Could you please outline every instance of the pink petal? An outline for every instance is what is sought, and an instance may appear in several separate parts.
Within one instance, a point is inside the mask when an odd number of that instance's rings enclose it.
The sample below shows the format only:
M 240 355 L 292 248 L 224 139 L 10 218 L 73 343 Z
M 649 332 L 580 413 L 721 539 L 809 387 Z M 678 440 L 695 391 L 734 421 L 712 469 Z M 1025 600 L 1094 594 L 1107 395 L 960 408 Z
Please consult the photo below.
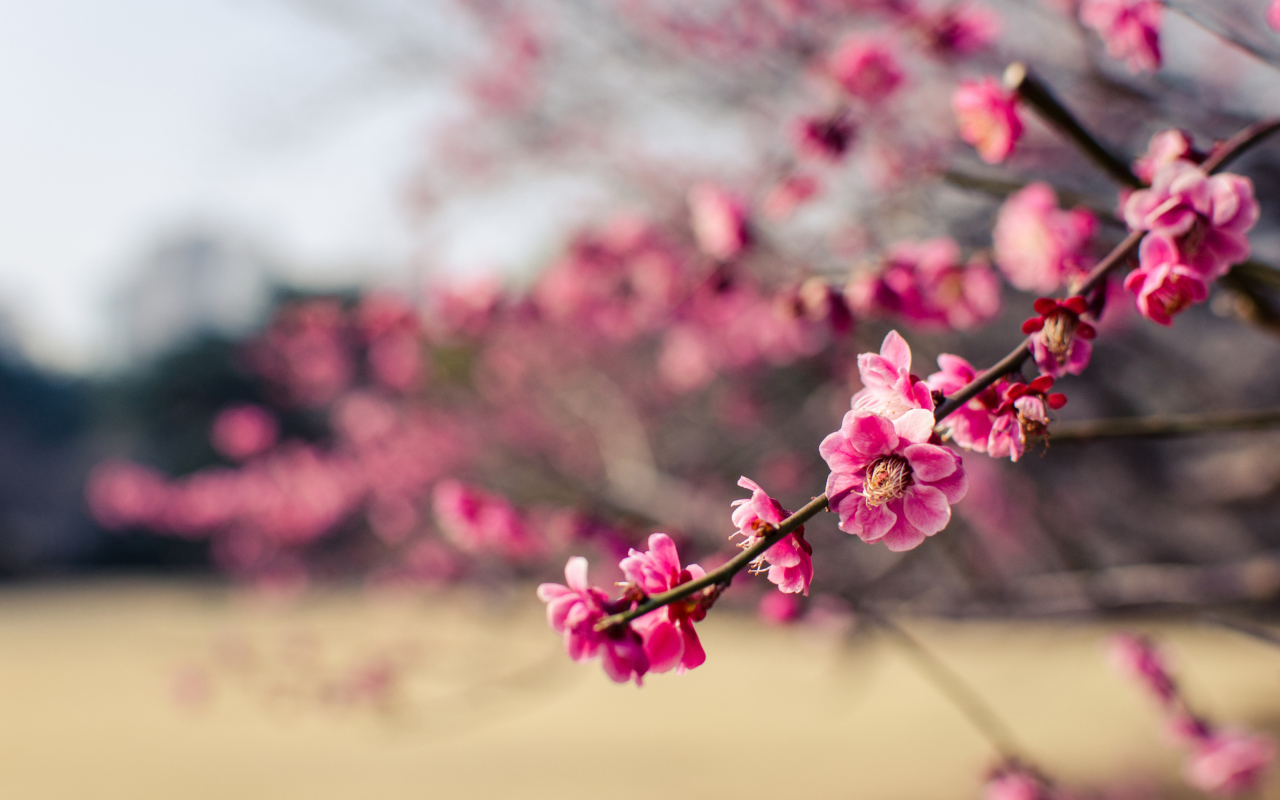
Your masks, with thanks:
M 913 549 L 923 542 L 926 537 L 924 533 L 907 521 L 904 515 L 899 515 L 896 525 L 884 535 L 881 540 L 890 551 L 899 552 Z
M 910 347 L 903 337 L 895 330 L 891 330 L 884 339 L 879 354 L 894 366 L 898 370 L 909 373 L 910 371 L 912 357 Z
M 679 666 L 681 671 L 696 668 L 705 662 L 707 657 L 692 623 L 687 622 L 679 627 L 683 634 L 683 652 Z
M 669 619 L 661 619 L 641 633 L 644 643 L 644 650 L 649 662 L 650 671 L 660 673 L 669 671 L 679 664 L 684 652 L 684 638 L 675 625 Z M 665 611 L 661 610 L 655 613 L 665 615 Z
M 904 515 L 912 525 L 922 530 L 925 535 L 931 535 L 945 528 L 951 518 L 951 509 L 943 492 L 936 488 L 918 484 L 908 488 L 903 498 Z
M 871 506 L 866 503 L 864 498 L 858 496 L 852 519 L 852 524 L 848 524 L 842 514 L 840 528 L 845 531 L 857 535 L 862 541 L 870 543 L 878 540 L 890 530 L 898 519 L 898 515 L 889 509 L 888 505 Z
M 565 568 L 566 583 L 572 590 L 585 591 L 589 588 L 588 577 L 588 562 L 584 557 L 576 556 L 569 559 Z
M 927 442 L 932 435 L 935 422 L 933 412 L 923 409 L 914 409 L 905 413 L 892 422 L 892 427 L 899 437 L 908 441 L 917 443 Z M 896 441 L 891 449 L 896 449 L 897 443 Z
M 959 466 L 955 454 L 945 447 L 927 444 L 915 444 L 906 448 L 903 453 L 909 461 L 915 478 L 922 481 L 933 482 L 940 480 L 954 473 Z
M 851 412 L 846 413 L 842 427 L 842 432 L 853 449 L 860 455 L 875 456 L 892 452 L 898 445 L 898 435 L 895 431 L 895 424 L 884 417 L 865 412 Z

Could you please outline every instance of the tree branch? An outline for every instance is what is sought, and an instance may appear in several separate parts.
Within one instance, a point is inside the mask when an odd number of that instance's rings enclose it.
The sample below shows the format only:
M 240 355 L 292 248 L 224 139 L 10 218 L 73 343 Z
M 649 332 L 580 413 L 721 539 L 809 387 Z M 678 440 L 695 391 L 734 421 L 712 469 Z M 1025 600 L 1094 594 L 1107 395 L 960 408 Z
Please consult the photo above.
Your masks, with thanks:
M 1104 438 L 1181 436 L 1215 432 L 1256 430 L 1280 426 L 1280 410 L 1170 415 L 1156 415 L 1144 417 L 1105 419 L 1055 424 L 1050 443 L 1085 443 Z

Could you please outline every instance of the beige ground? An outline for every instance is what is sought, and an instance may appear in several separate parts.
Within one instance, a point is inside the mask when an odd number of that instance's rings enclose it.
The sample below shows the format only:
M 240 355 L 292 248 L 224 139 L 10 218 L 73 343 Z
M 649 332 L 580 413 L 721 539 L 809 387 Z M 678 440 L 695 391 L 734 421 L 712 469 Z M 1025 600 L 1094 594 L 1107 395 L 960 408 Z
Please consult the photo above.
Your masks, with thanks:
M 576 666 L 559 655 L 559 641 L 544 628 L 539 605 L 517 596 L 504 605 L 459 597 L 373 602 L 350 593 L 283 606 L 232 598 L 222 590 L 161 585 L 116 584 L 72 588 L 7 590 L 0 598 L 0 798 L 308 798 L 973 798 L 991 752 L 968 724 L 887 642 L 844 649 L 814 632 L 770 630 L 723 612 L 705 623 L 708 665 L 686 676 L 653 676 L 643 690 L 612 685 L 595 666 Z M 1145 775 L 1178 795 L 1177 756 L 1160 743 L 1154 714 L 1141 696 L 1113 675 L 1100 652 L 1101 629 L 1071 625 L 915 623 L 909 627 L 975 685 L 1009 721 L 1030 755 L 1072 785 L 1097 786 L 1122 773 Z M 1273 728 L 1280 717 L 1280 652 L 1223 630 L 1166 628 L 1191 694 L 1214 716 Z M 384 692 L 361 696 L 350 681 L 382 663 L 399 665 Z M 1280 781 L 1271 781 L 1267 797 L 1280 797 Z

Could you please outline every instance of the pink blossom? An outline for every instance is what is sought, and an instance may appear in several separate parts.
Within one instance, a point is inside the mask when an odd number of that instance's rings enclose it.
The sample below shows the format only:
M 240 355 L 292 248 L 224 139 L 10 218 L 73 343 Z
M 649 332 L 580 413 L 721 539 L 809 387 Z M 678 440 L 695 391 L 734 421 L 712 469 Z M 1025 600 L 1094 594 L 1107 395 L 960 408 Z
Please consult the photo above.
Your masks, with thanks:
M 1271 737 L 1244 731 L 1222 731 L 1214 733 L 1197 743 L 1185 764 L 1185 777 L 1191 785 L 1204 791 L 1226 796 L 1232 796 L 1255 790 L 1260 784 L 1263 775 L 1276 757 L 1276 743 Z
M 226 458 L 237 461 L 262 453 L 275 444 L 278 434 L 278 425 L 273 415 L 260 406 L 247 404 L 226 408 L 215 417 L 211 430 L 210 437 L 213 447 Z
M 1133 166 L 1134 174 L 1146 184 L 1151 184 L 1160 169 L 1178 160 L 1187 160 L 1199 165 L 1204 159 L 1204 154 L 1195 149 L 1191 135 L 1186 131 L 1178 129 L 1168 129 L 1157 133 L 1152 136 L 1146 153 L 1136 159 Z
M 961 57 L 970 56 L 988 47 L 996 41 L 1001 31 L 1001 20 L 995 12 L 987 7 L 969 3 L 959 3 L 945 6 L 933 13 L 917 13 L 916 28 L 923 35 L 928 47 L 938 55 L 946 57 Z
M 892 314 L 914 325 L 962 330 L 973 328 L 990 320 L 999 312 L 1000 296 L 998 280 L 986 262 L 976 259 L 967 264 L 961 264 L 959 247 L 953 239 L 941 237 L 923 242 L 900 242 L 891 249 L 885 262 L 876 273 L 856 276 L 846 291 L 851 305 L 860 314 Z
M 807 116 L 795 120 L 792 136 L 799 154 L 805 157 L 835 162 L 842 160 L 855 138 L 856 130 L 850 118 L 844 112 L 827 117 Z
M 433 492 L 433 511 L 443 532 L 462 549 L 472 552 L 493 552 L 517 558 L 529 555 L 537 550 L 536 542 L 518 513 L 505 499 L 482 491 L 455 480 L 446 480 L 437 484 Z
M 1123 205 L 1125 221 L 1131 229 L 1149 231 L 1139 250 L 1139 267 L 1146 269 L 1171 261 L 1185 266 L 1208 281 L 1221 277 L 1234 265 L 1246 259 L 1251 253 L 1247 235 L 1259 218 L 1260 211 L 1250 178 L 1228 173 L 1209 176 L 1189 161 L 1175 160 L 1157 169 L 1151 188 L 1134 192 Z
M 974 147 L 982 161 L 991 164 L 1001 163 L 1012 153 L 1024 129 L 1017 113 L 1017 99 L 1015 93 L 1002 88 L 994 78 L 987 76 L 979 81 L 963 81 L 952 96 L 952 107 L 957 119 L 961 139 Z
M 884 42 L 883 38 L 855 34 L 844 38 L 828 58 L 826 64 L 827 73 L 851 96 L 873 104 L 881 102 L 893 94 L 904 80 L 904 75 L 894 51 Z
M 882 343 L 879 354 L 865 353 L 858 356 L 858 367 L 863 388 L 852 396 L 851 410 L 874 413 L 893 420 L 914 409 L 932 410 L 934 404 L 928 387 L 911 373 L 911 348 L 896 330 L 888 333 Z
M 766 195 L 762 208 L 763 213 L 771 219 L 783 220 L 791 216 L 795 210 L 819 194 L 822 186 L 817 179 L 808 175 L 798 174 L 789 176 L 773 186 Z
M 1155 696 L 1162 706 L 1170 706 L 1177 698 L 1177 688 L 1163 656 L 1147 638 L 1129 633 L 1122 633 L 1111 637 L 1110 650 L 1112 662 L 1117 668 L 1144 685 Z
M 928 443 L 933 436 L 933 413 L 924 409 L 914 409 L 893 420 L 863 411 L 848 411 L 839 430 L 825 437 L 819 450 L 831 470 L 825 487 L 831 509 L 839 515 L 839 528 L 870 543 L 883 541 L 891 551 L 908 551 L 947 526 L 951 516 L 950 505 L 964 497 L 967 484 L 960 456 L 946 447 Z
M 986 452 L 995 419 L 995 410 L 1000 404 L 998 389 L 989 387 L 939 422 L 944 437 L 953 441 L 961 447 L 979 452 Z M 955 355 L 942 354 L 937 357 L 940 370 L 929 376 L 926 387 L 947 397 L 962 389 L 976 379 L 979 373 L 967 360 Z
M 112 460 L 103 462 L 94 467 L 87 480 L 86 496 L 90 511 L 97 522 L 107 528 L 116 529 L 152 524 L 168 499 L 168 489 L 164 476 L 153 469 L 126 461 Z
M 780 592 L 808 594 L 813 575 L 812 548 L 805 540 L 802 526 L 768 548 L 752 565 L 754 571 L 759 572 L 768 564 L 768 580 L 778 586 Z M 743 539 L 741 546 L 750 547 L 782 523 L 791 514 L 753 481 L 743 475 L 737 485 L 752 491 L 752 498 L 734 501 L 731 519 Z
M 1267 11 L 1266 19 L 1270 27 L 1276 31 L 1280 31 L 1280 0 L 1273 0 Z
M 705 182 L 696 184 L 689 190 L 688 197 L 692 226 L 699 248 L 708 255 L 719 260 L 726 260 L 741 254 L 749 244 L 749 235 L 746 207 L 742 200 L 715 184 Z
M 802 616 L 804 610 L 803 601 L 797 595 L 777 592 L 768 592 L 761 597 L 757 607 L 757 615 L 764 623 L 772 625 L 784 625 L 796 621 Z
M 634 620 L 634 627 L 641 637 L 651 671 L 661 673 L 675 668 L 678 673 L 701 666 L 706 657 L 693 624 L 705 618 L 706 608 L 696 596 L 667 605 Z M 705 571 L 695 563 L 682 568 L 675 543 L 665 533 L 654 533 L 648 539 L 648 551 L 642 552 L 632 549 L 619 565 L 625 577 L 647 595 L 660 594 L 686 582 L 704 577 Z
M 1042 779 L 1016 764 L 1007 766 L 999 770 L 989 779 L 984 788 L 984 800 L 1046 800 L 1051 794 Z
M 1049 298 L 1039 298 L 1035 301 L 1034 308 L 1038 316 L 1026 320 L 1022 326 L 1023 333 L 1029 334 L 1033 358 L 1042 374 L 1057 378 L 1065 374 L 1081 374 L 1090 361 L 1092 350 L 1091 340 L 1097 335 L 1093 326 L 1081 320 L 1081 316 L 1086 310 L 1086 301 L 1079 295 L 1061 301 Z
M 600 654 L 605 671 L 614 682 L 624 683 L 634 678 L 638 686 L 650 666 L 640 636 L 629 626 L 616 626 L 605 631 L 595 631 L 595 625 L 607 615 L 623 609 L 602 590 L 589 584 L 587 578 L 588 561 L 580 556 L 568 559 L 565 570 L 566 585 L 543 582 L 537 589 L 537 595 L 547 606 L 547 622 L 553 630 L 563 634 L 567 652 L 574 661 L 584 662 Z
M 1208 296 L 1207 284 L 1199 273 L 1181 264 L 1167 261 L 1148 267 L 1135 270 L 1128 275 L 1124 283 L 1125 288 L 1135 293 L 1137 308 L 1142 315 L 1161 325 L 1171 326 L 1174 316 L 1194 303 L 1203 302 Z
M 1106 44 L 1108 55 L 1116 59 L 1124 59 L 1130 72 L 1157 71 L 1162 63 L 1159 42 L 1161 19 L 1161 3 L 1156 0 L 1082 0 L 1079 13 L 1081 22 L 1097 31 Z
M 993 233 L 995 261 L 1012 285 L 1020 290 L 1045 294 L 1056 290 L 1066 277 L 1087 270 L 1089 261 L 1086 250 L 1097 228 L 1095 216 L 1086 209 L 1059 210 L 1054 189 L 1046 183 L 1033 183 L 1008 198 L 999 211 Z
M 1054 382 L 1054 377 L 1042 375 L 1028 383 L 1001 381 L 998 385 L 1000 403 L 996 408 L 986 452 L 994 458 L 1007 457 L 1016 462 L 1024 454 L 1028 444 L 1046 435 L 1050 419 L 1047 411 L 1059 409 L 1067 403 L 1065 395 L 1048 392 Z

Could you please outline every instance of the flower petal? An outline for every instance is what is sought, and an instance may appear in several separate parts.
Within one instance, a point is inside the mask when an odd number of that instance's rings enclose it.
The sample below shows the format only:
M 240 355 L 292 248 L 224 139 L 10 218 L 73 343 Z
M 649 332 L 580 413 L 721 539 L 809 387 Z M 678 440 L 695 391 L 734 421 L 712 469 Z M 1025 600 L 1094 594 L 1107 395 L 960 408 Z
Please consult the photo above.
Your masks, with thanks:
M 902 500 L 904 513 L 908 521 L 927 535 L 931 535 L 945 528 L 950 521 L 951 509 L 943 492 L 931 486 L 915 485 L 907 489 Z

